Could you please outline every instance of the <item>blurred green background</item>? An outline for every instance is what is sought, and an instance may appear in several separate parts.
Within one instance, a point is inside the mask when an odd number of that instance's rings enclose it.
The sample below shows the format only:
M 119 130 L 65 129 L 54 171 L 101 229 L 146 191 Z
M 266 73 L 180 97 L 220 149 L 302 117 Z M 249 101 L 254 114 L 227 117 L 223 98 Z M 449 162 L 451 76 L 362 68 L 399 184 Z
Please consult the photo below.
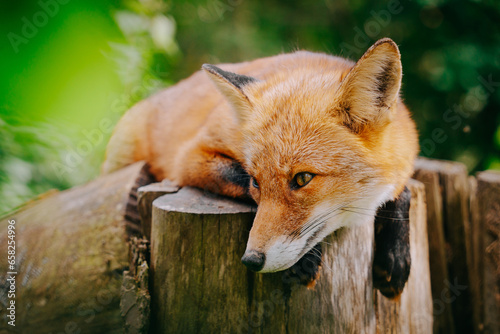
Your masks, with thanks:
M 401 48 L 404 75 L 403 96 L 412 111 L 420 132 L 421 155 L 464 162 L 471 172 L 500 167 L 500 5 L 499 1 L 407 0 L 376 1 L 358 0 L 291 1 L 209 0 L 168 1 L 152 0 L 26 0 L 21 2 L 3 1 L 0 6 L 0 70 L 0 213 L 4 213 L 50 188 L 63 189 L 86 182 L 98 175 L 106 143 L 117 120 L 133 104 L 161 88 L 172 84 L 198 70 L 203 63 L 236 62 L 301 49 L 331 53 L 356 59 L 377 39 L 387 36 L 395 40 Z

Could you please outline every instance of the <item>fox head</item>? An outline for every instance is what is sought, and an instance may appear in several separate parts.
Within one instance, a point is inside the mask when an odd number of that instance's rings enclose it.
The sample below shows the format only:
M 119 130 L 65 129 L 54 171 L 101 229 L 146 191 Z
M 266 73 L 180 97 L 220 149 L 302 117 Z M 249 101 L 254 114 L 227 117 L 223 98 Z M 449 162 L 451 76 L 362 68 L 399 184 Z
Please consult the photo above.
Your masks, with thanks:
M 294 54 L 294 61 L 277 73 L 259 78 L 228 72 L 212 65 L 203 66 L 220 91 L 230 103 L 243 138 L 241 149 L 244 157 L 243 166 L 251 178 L 249 192 L 259 206 L 242 261 L 254 271 L 271 272 L 287 269 L 325 237 L 339 228 L 373 219 L 377 208 L 384 202 L 395 197 L 402 188 L 411 173 L 416 143 L 407 141 L 408 133 L 415 130 L 399 98 L 402 74 L 402 69 L 398 47 L 391 39 L 382 39 L 369 48 L 357 63 L 324 55 L 324 59 L 302 52 Z

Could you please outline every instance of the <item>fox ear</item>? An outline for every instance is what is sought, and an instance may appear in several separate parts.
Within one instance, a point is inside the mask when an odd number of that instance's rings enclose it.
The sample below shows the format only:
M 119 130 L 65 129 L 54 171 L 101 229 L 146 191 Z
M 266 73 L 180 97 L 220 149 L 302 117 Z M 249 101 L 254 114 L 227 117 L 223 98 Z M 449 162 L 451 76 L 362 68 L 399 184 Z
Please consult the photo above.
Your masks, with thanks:
M 252 104 L 246 91 L 247 84 L 248 85 L 255 82 L 259 82 L 259 80 L 252 77 L 247 76 L 225 71 L 213 65 L 205 64 L 202 67 L 206 72 L 222 94 L 229 100 L 237 114 L 239 121 L 243 121 L 251 110 Z
M 338 91 L 337 99 L 338 103 L 335 108 L 335 112 L 343 119 L 344 124 L 350 128 L 353 132 L 358 133 L 367 126 L 383 126 L 391 120 L 391 110 L 397 103 L 401 85 L 402 69 L 399 50 L 396 44 L 390 38 L 383 38 L 370 47 L 343 79 Z

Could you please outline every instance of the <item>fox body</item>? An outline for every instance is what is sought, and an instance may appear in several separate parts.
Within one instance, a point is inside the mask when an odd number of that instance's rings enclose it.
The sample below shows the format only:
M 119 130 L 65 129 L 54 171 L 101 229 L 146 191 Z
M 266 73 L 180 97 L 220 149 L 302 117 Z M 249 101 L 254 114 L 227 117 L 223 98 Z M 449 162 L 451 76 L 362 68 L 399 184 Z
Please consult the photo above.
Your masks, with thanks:
M 182 186 L 194 186 L 232 197 L 253 199 L 259 206 L 250 234 L 243 262 L 255 271 L 268 272 L 283 270 L 292 266 L 326 236 L 341 227 L 372 221 L 378 208 L 384 203 L 398 198 L 412 172 L 418 146 L 416 129 L 407 109 L 399 97 L 402 73 L 399 50 L 391 39 L 382 39 L 375 43 L 357 63 L 338 57 L 302 51 L 236 64 L 204 65 L 202 70 L 177 84 L 139 103 L 126 113 L 117 126 L 108 146 L 104 172 L 110 172 L 135 161 L 146 160 L 156 180 L 168 179 Z

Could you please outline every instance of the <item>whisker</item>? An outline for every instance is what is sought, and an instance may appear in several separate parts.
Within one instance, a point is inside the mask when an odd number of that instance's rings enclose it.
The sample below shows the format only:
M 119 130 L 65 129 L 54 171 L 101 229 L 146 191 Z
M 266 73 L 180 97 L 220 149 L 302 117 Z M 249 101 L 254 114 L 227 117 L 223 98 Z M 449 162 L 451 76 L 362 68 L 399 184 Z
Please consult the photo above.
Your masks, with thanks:
M 340 204 L 325 212 L 321 214 L 305 224 L 305 225 L 294 230 L 290 235 L 292 237 L 291 242 L 299 237 L 303 236 L 310 232 L 310 231 L 315 229 L 326 221 L 331 219 L 331 218 L 335 217 L 333 214 L 354 202 L 354 201 L 359 199 L 355 199 L 345 204 Z M 339 212 L 335 215 L 341 214 L 343 212 Z
M 372 211 L 372 209 L 365 208 L 359 207 L 347 206 L 344 208 L 353 209 L 357 209 L 361 210 Z M 377 209 L 377 212 L 393 212 L 393 210 L 391 210 L 379 209 L 381 208 Z
M 323 254 L 321 253 L 316 249 L 312 248 L 311 250 L 312 250 L 311 254 L 314 256 L 315 256 L 320 260 L 321 266 L 323 266 L 328 270 L 333 273 L 334 272 L 333 270 L 323 258 Z
M 410 219 L 408 218 L 399 218 L 387 217 L 376 215 L 369 214 L 367 213 L 354 211 L 343 208 L 342 211 L 354 213 L 358 214 L 372 217 L 379 218 L 387 219 L 397 221 L 407 221 Z
M 321 241 L 319 242 L 327 245 L 332 246 L 335 244 L 324 241 Z
M 341 208 L 341 206 L 337 206 L 328 211 L 325 212 L 320 215 L 304 225 L 304 226 L 298 228 L 292 232 L 293 236 L 292 241 L 301 236 L 306 235 L 309 231 L 313 230 L 319 225 L 324 222 L 329 215 L 335 212 L 339 209 Z

